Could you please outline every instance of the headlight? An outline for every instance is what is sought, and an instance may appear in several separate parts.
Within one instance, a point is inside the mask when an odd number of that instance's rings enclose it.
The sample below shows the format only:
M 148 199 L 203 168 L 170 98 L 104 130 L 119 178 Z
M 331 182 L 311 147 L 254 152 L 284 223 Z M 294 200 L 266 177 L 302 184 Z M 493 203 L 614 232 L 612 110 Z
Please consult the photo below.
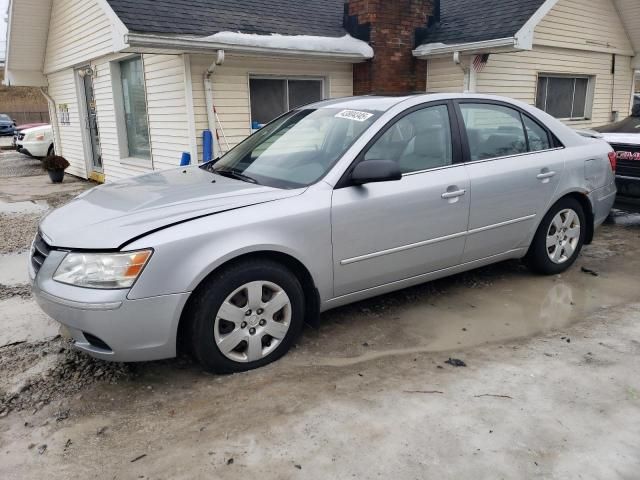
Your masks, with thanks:
M 152 249 L 132 252 L 120 253 L 68 253 L 54 274 L 54 280 L 63 283 L 83 287 L 101 289 L 115 289 L 130 288 L 134 283 L 144 268 L 152 254 Z

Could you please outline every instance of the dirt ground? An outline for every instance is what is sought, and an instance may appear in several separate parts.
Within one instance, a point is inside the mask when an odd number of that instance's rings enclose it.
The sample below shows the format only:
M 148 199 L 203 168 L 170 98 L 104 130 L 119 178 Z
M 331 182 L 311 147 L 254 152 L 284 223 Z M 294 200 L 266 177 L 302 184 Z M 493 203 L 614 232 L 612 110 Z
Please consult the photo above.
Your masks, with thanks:
M 109 364 L 72 351 L 53 322 L 37 309 L 25 284 L 26 249 L 38 219 L 52 205 L 57 205 L 92 185 L 74 180 L 53 189 L 22 155 L 1 152 L 0 157 L 0 466 L 1 479 L 137 479 L 239 478 L 284 479 L 552 478 L 563 479 L 638 479 L 640 473 L 640 214 L 617 209 L 568 273 L 550 278 L 532 275 L 517 262 L 508 262 L 323 313 L 320 329 L 307 329 L 292 352 L 276 364 L 245 374 L 218 376 L 206 374 L 187 358 L 131 365 Z

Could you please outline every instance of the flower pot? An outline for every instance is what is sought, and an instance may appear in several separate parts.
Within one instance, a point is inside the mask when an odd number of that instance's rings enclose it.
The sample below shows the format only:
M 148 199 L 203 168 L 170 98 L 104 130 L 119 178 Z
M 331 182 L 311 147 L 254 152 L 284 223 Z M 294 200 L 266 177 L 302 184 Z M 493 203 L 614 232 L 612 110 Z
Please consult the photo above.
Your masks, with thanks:
M 48 173 L 52 183 L 61 183 L 63 182 L 64 174 L 64 170 L 48 170 Z

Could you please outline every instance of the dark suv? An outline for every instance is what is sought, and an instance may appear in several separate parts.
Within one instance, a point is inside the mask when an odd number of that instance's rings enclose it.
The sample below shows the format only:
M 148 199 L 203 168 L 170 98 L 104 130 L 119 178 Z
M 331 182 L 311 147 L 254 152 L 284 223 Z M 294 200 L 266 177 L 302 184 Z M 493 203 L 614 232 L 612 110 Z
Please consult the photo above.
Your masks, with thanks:
M 8 115 L 0 113 L 0 136 L 13 136 L 16 128 L 16 124 Z

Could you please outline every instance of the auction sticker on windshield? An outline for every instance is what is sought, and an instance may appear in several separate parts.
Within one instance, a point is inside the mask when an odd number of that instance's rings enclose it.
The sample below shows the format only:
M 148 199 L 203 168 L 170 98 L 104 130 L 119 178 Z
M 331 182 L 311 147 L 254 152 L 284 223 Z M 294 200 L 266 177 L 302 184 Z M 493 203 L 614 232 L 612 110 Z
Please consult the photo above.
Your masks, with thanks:
M 335 115 L 336 118 L 342 118 L 362 122 L 366 121 L 374 115 L 371 113 L 353 110 L 344 110 Z

